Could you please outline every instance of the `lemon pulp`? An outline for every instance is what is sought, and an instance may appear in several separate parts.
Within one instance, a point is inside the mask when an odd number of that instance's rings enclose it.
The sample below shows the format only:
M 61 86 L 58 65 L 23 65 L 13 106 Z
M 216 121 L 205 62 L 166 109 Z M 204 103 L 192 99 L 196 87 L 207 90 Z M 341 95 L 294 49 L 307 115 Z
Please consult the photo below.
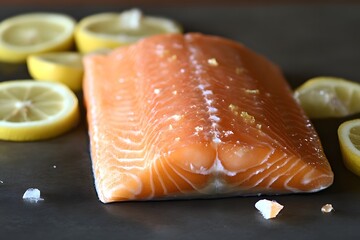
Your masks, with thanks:
M 360 125 L 358 126 L 356 126 L 350 129 L 350 132 L 349 137 L 355 148 L 360 151 Z
M 53 13 L 32 13 L 28 14 L 19 15 L 6 19 L 0 23 L 0 61 L 11 62 L 23 62 L 29 54 L 43 52 L 58 51 L 67 50 L 71 48 L 73 44 L 73 35 L 75 27 L 75 20 L 69 16 L 63 14 Z
M 140 10 L 136 9 L 132 9 L 121 13 L 102 13 L 89 16 L 81 20 L 77 26 L 75 32 L 75 37 L 78 49 L 82 52 L 86 53 L 102 49 L 112 49 L 124 45 L 130 44 L 142 38 L 152 35 L 166 33 L 175 33 L 182 32 L 181 26 L 175 22 L 169 19 L 158 17 L 148 16 L 144 16 Z
M 17 80 L 15 81 L 8 81 L 0 83 L 0 102 L 2 107 L 0 109 L 0 139 L 4 140 L 21 141 L 41 140 L 57 136 L 73 128 L 78 122 L 80 117 L 77 97 L 65 85 L 58 83 L 42 82 L 38 82 L 30 80 Z
M 340 147 L 343 157 L 344 162 L 347 168 L 356 174 L 360 176 L 360 119 L 356 119 L 354 120 L 346 121 L 339 126 L 338 133 Z
M 360 84 L 344 79 L 332 77 L 317 77 L 307 81 L 295 90 L 294 96 L 298 101 L 306 113 L 311 118 L 343 117 L 360 112 Z

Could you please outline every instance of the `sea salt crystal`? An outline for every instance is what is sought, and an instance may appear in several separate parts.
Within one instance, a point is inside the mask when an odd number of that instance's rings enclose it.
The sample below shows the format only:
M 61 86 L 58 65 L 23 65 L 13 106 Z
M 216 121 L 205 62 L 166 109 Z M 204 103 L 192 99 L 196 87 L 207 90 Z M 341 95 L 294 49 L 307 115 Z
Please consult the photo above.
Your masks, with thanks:
M 225 131 L 224 133 L 225 137 L 229 137 L 227 136 L 234 134 L 233 132 L 229 130 L 230 131 Z
M 198 132 L 203 130 L 203 126 L 196 126 L 195 128 L 195 132 L 196 130 Z
M 215 121 L 215 122 L 219 122 L 221 120 L 218 116 L 214 115 L 210 115 L 209 119 Z
M 267 200 L 268 199 L 263 199 L 256 202 L 255 206 L 256 210 L 257 208 L 266 220 L 267 219 L 275 218 L 278 214 L 283 208 L 283 205 L 280 204 L 275 201 Z
M 214 143 L 221 143 L 221 139 L 219 139 L 219 138 L 215 136 L 212 140 Z
M 334 211 L 334 209 L 332 205 L 333 204 L 324 204 L 326 205 L 322 206 L 321 211 L 324 213 L 329 213 L 333 211 Z
M 119 24 L 125 29 L 138 29 L 140 28 L 143 15 L 141 11 L 138 9 L 130 9 L 132 10 L 125 11 L 121 13 L 119 20 Z
M 23 196 L 23 199 L 30 202 L 36 202 L 44 200 L 44 199 L 40 197 L 40 190 L 36 188 L 30 188 L 28 189 L 27 189 Z
M 251 94 L 259 94 L 259 90 L 257 89 L 246 89 L 245 92 Z
M 212 59 L 208 59 L 208 64 L 212 66 L 218 66 L 218 63 L 216 59 L 214 58 L 210 58 Z
M 176 114 L 172 116 L 168 119 L 175 119 L 173 120 L 177 121 L 181 120 L 182 116 L 177 114 Z
M 204 97 L 206 95 L 210 95 L 214 93 L 210 90 L 204 90 L 203 93 Z
M 209 113 L 215 113 L 219 110 L 216 108 L 212 107 L 208 106 L 207 108 Z

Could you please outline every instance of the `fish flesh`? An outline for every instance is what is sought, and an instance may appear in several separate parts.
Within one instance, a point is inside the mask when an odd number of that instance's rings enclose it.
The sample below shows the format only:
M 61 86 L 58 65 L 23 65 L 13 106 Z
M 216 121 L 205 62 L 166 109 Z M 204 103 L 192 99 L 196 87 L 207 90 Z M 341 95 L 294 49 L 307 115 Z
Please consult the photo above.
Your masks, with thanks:
M 270 61 L 239 43 L 224 38 L 196 33 L 183 34 L 166 34 L 149 37 L 130 46 L 119 48 L 105 55 L 90 55 L 84 58 L 85 73 L 83 90 L 87 113 L 92 164 L 96 189 L 100 200 L 105 203 L 117 201 L 257 195 L 262 194 L 278 194 L 320 191 L 333 183 L 333 173 L 323 150 L 318 136 L 312 124 L 292 96 L 291 90 L 278 67 Z

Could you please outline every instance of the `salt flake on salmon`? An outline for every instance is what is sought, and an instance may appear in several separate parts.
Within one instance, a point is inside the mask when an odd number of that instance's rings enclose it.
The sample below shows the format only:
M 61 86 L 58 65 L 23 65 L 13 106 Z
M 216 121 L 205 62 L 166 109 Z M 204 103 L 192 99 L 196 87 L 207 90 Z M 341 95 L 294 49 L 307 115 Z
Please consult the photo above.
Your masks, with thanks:
M 218 37 L 195 34 L 169 34 L 147 38 L 131 46 L 120 48 L 107 55 L 92 55 L 85 58 L 84 94 L 87 110 L 92 161 L 96 187 L 99 198 L 104 203 L 117 201 L 222 196 L 235 196 L 308 192 L 315 192 L 330 186 L 333 181 L 333 174 L 329 163 L 324 154 L 319 138 L 310 122 L 293 98 L 290 88 L 277 67 L 269 61 L 238 43 Z

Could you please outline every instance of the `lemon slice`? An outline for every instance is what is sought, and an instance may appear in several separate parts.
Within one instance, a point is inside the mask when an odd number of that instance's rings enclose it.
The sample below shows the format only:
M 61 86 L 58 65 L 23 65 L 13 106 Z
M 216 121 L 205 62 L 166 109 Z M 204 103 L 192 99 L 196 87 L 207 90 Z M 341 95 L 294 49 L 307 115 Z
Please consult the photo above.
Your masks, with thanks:
M 79 53 L 73 52 L 58 52 L 56 53 L 46 53 L 36 54 L 30 55 L 27 59 L 27 64 L 28 70 L 30 74 L 34 79 L 44 81 L 51 81 L 60 82 L 68 86 L 72 91 L 78 91 L 82 89 L 83 68 L 82 61 L 82 57 Z
M 73 44 L 73 36 L 75 25 L 75 20 L 72 18 L 66 15 L 54 13 L 33 13 L 29 14 L 23 14 L 12 17 L 5 20 L 0 23 L 0 61 L 11 62 L 23 62 L 29 54 L 35 53 L 55 51 L 64 51 L 70 49 Z
M 344 117 L 350 115 L 360 112 L 360 84 L 355 82 L 339 78 L 331 77 L 317 77 L 307 81 L 295 90 L 294 96 L 310 118 Z
M 62 84 L 49 82 L 41 82 L 30 80 L 16 80 L 12 81 L 7 81 L 0 83 L 0 139 L 4 140 L 19 141 L 29 141 L 45 139 L 54 137 L 66 132 L 75 126 L 78 122 L 80 117 L 77 97 L 74 94 L 69 88 Z
M 166 33 L 177 33 L 182 32 L 181 27 L 175 22 L 169 19 L 158 17 L 148 16 L 144 16 L 140 10 L 136 9 L 132 9 L 121 13 L 104 13 L 92 15 L 84 18 L 78 24 L 75 31 L 75 38 L 77 46 L 80 52 L 86 53 L 98 50 L 99 49 L 108 48 L 112 49 L 124 45 L 130 44 L 142 38 L 152 35 Z
M 343 155 L 343 159 L 345 164 L 349 170 L 360 176 L 360 119 L 357 119 L 348 121 L 342 123 L 338 129 L 338 134 L 340 146 Z

